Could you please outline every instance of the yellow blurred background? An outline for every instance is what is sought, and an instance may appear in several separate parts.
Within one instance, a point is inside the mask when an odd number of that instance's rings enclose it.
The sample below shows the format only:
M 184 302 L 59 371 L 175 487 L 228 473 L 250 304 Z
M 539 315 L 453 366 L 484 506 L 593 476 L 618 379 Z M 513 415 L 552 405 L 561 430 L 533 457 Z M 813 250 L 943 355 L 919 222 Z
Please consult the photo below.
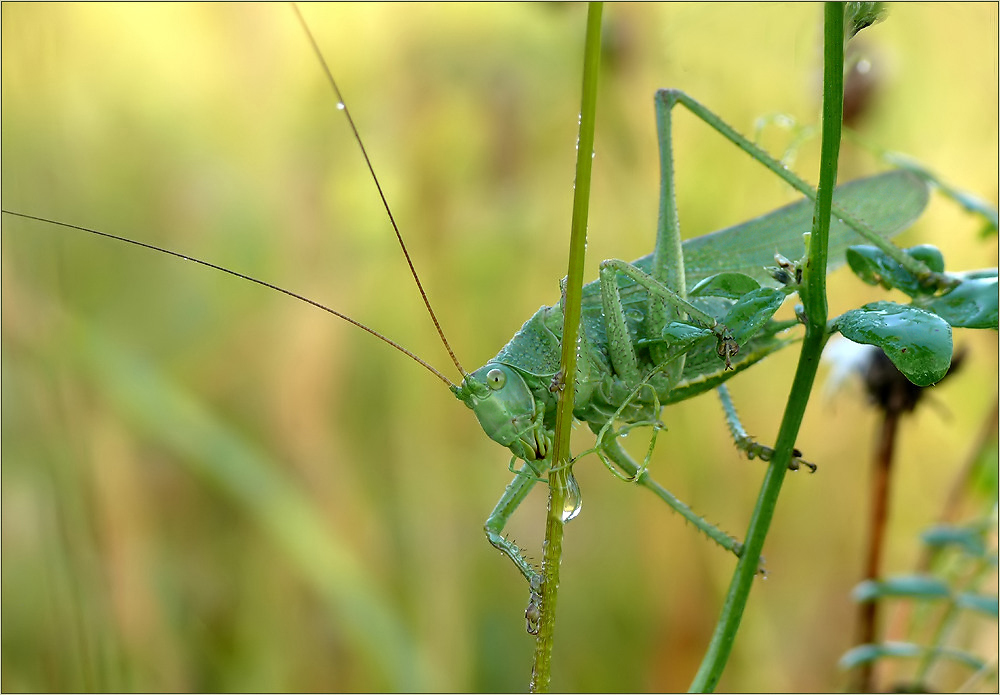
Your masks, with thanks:
M 524 631 L 525 582 L 484 539 L 481 525 L 508 482 L 507 455 L 433 376 L 362 332 L 274 292 L 163 255 L 5 216 L 3 222 L 2 678 L 4 691 L 380 690 L 513 691 L 527 687 L 533 641 Z M 364 163 L 290 8 L 279 5 L 29 5 L 3 4 L 3 206 L 157 244 L 253 275 L 314 298 L 381 330 L 452 375 L 407 273 Z M 344 93 L 442 324 L 467 370 L 487 361 L 540 305 L 554 303 L 566 264 L 585 8 L 581 5 L 339 5 L 302 7 Z M 747 135 L 758 117 L 783 112 L 808 125 L 819 120 L 821 6 L 809 4 L 616 5 L 607 6 L 587 267 L 609 257 L 631 259 L 652 251 L 659 172 L 651 96 L 659 86 L 683 88 Z M 585 508 L 566 531 L 553 687 L 561 691 L 686 690 L 711 634 L 734 563 L 650 495 L 614 479 L 593 456 L 576 466 Z M 721 690 L 808 691 L 844 687 L 836 660 L 852 643 L 854 608 L 849 595 L 861 572 L 871 452 L 878 420 L 856 388 L 828 400 L 817 389 L 797 443 L 820 472 L 789 477 L 765 551 L 769 576 L 755 587 Z M 996 4 L 893 4 L 889 19 L 857 37 L 876 77 L 872 101 L 857 128 L 872 143 L 911 155 L 955 185 L 997 203 L 997 8 Z M 885 570 L 907 572 L 997 394 L 997 333 L 956 331 L 968 362 L 902 425 Z M 669 408 L 651 472 L 682 499 L 736 536 L 744 532 L 764 468 L 736 453 L 712 395 Z M 696 237 L 793 200 L 785 185 L 684 113 L 676 119 L 677 192 L 684 235 Z M 978 239 L 979 222 L 939 196 L 901 243 L 938 243 L 951 271 L 996 265 L 997 239 Z M 798 350 L 793 347 L 730 382 L 749 431 L 767 443 L 775 436 Z M 539 485 L 508 530 L 539 557 L 546 490 Z M 831 315 L 887 295 L 840 271 L 830 281 Z M 844 180 L 885 168 L 855 145 L 844 144 Z M 813 138 L 798 153 L 793 168 L 815 182 L 819 142 Z M 996 623 L 984 619 L 968 639 L 995 655 Z M 792 136 L 771 127 L 762 142 L 779 154 Z

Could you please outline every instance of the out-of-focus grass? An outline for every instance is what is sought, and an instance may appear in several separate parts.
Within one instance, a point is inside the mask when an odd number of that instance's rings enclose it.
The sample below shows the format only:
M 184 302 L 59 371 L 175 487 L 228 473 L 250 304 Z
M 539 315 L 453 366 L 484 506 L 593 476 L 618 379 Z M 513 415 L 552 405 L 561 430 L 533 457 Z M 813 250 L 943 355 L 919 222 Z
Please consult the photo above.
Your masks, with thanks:
M 5 217 L 3 221 L 3 687 L 15 690 L 516 690 L 526 684 L 531 644 L 520 616 L 529 595 L 513 568 L 485 544 L 480 525 L 508 480 L 507 457 L 435 378 L 355 329 L 273 293 L 169 258 Z M 448 366 L 413 289 L 364 166 L 289 9 L 279 6 L 3 5 L 3 205 L 164 245 L 298 290 L 384 331 L 441 367 Z M 584 12 L 577 6 L 310 5 L 304 8 L 347 98 L 445 328 L 468 369 L 487 361 L 538 306 L 557 299 L 568 232 Z M 761 114 L 780 111 L 812 123 L 818 113 L 820 16 L 816 5 L 686 5 L 608 7 L 589 250 L 590 278 L 603 257 L 633 258 L 650 251 L 656 217 L 657 164 L 652 95 L 657 86 L 684 88 L 746 134 Z M 576 466 L 586 506 L 567 531 L 554 686 L 566 690 L 672 690 L 686 687 L 708 638 L 733 564 L 648 495 L 616 481 L 595 461 Z M 789 479 L 766 552 L 770 578 L 755 589 L 723 689 L 820 690 L 837 687 L 836 659 L 851 642 L 850 590 L 859 571 L 873 416 L 849 396 L 812 405 L 798 443 L 821 472 Z M 893 5 L 889 20 L 861 34 L 882 77 L 861 131 L 883 147 L 909 153 L 951 181 L 997 203 L 997 11 L 995 5 Z M 918 555 L 917 531 L 931 522 L 995 391 L 996 335 L 956 333 L 972 350 L 969 362 L 904 429 L 887 565 L 904 568 Z M 738 535 L 744 530 L 762 469 L 731 449 L 716 403 L 708 396 L 667 410 L 653 474 L 698 510 Z M 790 200 L 783 186 L 701 125 L 681 115 L 675 144 L 682 229 L 690 237 L 739 221 Z M 996 264 L 996 243 L 976 240 L 977 223 L 939 199 L 903 243 L 938 243 L 953 270 Z M 795 354 L 789 349 L 731 384 L 752 434 L 774 437 Z M 544 491 L 539 490 L 512 522 L 511 535 L 528 548 L 539 547 Z M 831 313 L 882 295 L 839 273 L 831 282 Z M 874 172 L 880 164 L 845 144 L 844 176 Z M 794 168 L 814 180 L 818 147 L 813 141 L 800 154 Z M 786 139 L 770 130 L 764 143 L 778 152 Z

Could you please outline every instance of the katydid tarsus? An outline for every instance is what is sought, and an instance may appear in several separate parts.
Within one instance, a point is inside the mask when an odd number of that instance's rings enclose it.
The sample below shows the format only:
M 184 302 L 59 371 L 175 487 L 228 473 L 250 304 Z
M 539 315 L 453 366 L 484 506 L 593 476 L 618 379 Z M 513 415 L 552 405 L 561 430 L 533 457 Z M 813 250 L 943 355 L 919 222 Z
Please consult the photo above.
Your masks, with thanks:
M 83 224 L 92 224 L 88 221 L 75 218 L 72 210 L 59 210 L 57 214 L 50 213 L 45 211 L 46 216 L 56 216 L 62 219 L 66 219 Z M 801 240 L 796 236 L 793 247 L 790 249 L 783 251 L 786 255 L 793 258 L 801 255 L 802 247 Z M 551 298 L 555 298 L 557 274 L 554 274 L 546 280 L 552 292 Z M 768 248 L 764 250 L 766 257 L 761 263 L 758 263 L 757 268 L 761 264 L 766 264 L 771 262 L 770 258 L 776 249 Z M 181 248 L 182 250 L 186 250 L 183 245 L 184 242 L 178 241 L 179 242 L 167 244 L 173 248 Z M 196 255 L 203 256 L 207 256 L 211 258 L 215 258 L 215 255 L 209 252 L 203 251 L 198 251 Z M 649 228 L 645 230 L 646 237 L 651 242 L 653 234 L 653 228 Z M 102 226 L 101 229 L 105 229 L 107 231 L 120 231 L 124 228 L 120 224 L 116 224 L 115 229 L 108 229 Z M 227 260 L 225 265 L 239 266 L 239 261 L 231 262 Z M 647 107 L 647 118 L 652 119 L 652 109 Z M 8 207 L 14 200 L 13 194 L 6 200 Z M 738 358 L 744 357 L 748 354 L 752 354 L 752 351 L 748 350 L 743 352 Z M 284 226 L 289 227 L 294 225 L 294 221 L 288 220 Z M 714 373 L 718 368 L 717 364 L 710 373 L 706 368 L 705 374 Z M 523 475 L 515 480 L 530 480 Z M 250 247 L 246 252 L 249 254 L 253 254 L 254 250 Z M 451 324 L 455 324 L 455 319 L 451 318 L 447 323 Z M 689 263 L 689 269 L 696 267 L 697 264 Z M 662 404 L 666 404 L 669 399 L 663 399 Z M 118 258 L 129 258 L 129 256 L 122 255 Z M 352 309 L 352 314 L 357 315 L 357 311 Z M 722 188 L 724 187 L 721 182 L 718 187 Z M 421 354 L 427 351 L 420 349 Z M 647 92 L 646 96 L 648 101 L 649 94 Z M 683 218 L 683 204 L 681 213 Z M 390 201 L 393 197 L 390 192 Z M 291 283 L 282 283 L 285 284 L 296 284 L 293 282 Z M 417 262 L 420 266 L 419 256 Z M 712 357 L 718 362 L 718 359 L 713 356 Z M 4 221 L 9 224 L 9 219 Z M 185 267 L 184 272 L 189 272 Z M 668 419 L 666 424 L 670 424 L 669 419 Z M 130 229 L 127 225 L 124 229 Z M 350 93 L 347 94 L 348 98 L 350 98 Z M 432 290 L 432 300 L 434 294 Z M 164 321 L 168 320 L 165 316 Z M 655 421 L 656 417 L 651 419 Z M 795 235 L 799 235 L 797 231 Z M 736 366 L 740 366 L 738 362 Z M 681 175 L 683 178 L 683 171 Z M 123 204 L 130 204 L 126 202 Z M 600 152 L 598 154 L 600 158 Z M 29 233 L 35 233 L 34 231 Z M 470 358 L 464 358 L 467 360 Z M 648 408 L 648 405 L 644 406 Z

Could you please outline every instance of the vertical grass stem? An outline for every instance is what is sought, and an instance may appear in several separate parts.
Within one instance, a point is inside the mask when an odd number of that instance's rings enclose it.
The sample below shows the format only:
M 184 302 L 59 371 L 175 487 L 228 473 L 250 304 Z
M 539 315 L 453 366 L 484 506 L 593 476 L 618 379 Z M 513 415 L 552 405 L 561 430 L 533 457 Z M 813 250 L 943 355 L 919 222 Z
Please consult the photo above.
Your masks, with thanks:
M 569 459 L 569 448 L 575 390 L 574 386 L 581 307 L 586 239 L 595 129 L 597 83 L 600 57 L 602 2 L 591 2 L 588 7 L 584 57 L 583 85 L 579 129 L 568 273 L 563 303 L 564 319 L 561 360 L 562 388 L 557 415 L 553 457 L 554 465 L 549 477 L 549 501 L 542 563 L 541 614 L 535 648 L 530 687 L 531 692 L 547 692 L 550 686 L 552 653 L 563 534 L 563 511 L 569 467 L 564 465 Z

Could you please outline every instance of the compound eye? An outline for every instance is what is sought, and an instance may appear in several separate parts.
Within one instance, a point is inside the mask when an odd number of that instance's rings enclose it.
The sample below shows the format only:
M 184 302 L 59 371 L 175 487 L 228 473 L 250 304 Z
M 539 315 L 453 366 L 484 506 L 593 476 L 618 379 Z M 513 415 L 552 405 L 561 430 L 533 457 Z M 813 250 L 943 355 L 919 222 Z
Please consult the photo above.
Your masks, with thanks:
M 502 370 L 495 368 L 490 370 L 489 370 L 486 376 L 486 381 L 489 387 L 493 390 L 498 390 L 504 387 L 506 376 Z

